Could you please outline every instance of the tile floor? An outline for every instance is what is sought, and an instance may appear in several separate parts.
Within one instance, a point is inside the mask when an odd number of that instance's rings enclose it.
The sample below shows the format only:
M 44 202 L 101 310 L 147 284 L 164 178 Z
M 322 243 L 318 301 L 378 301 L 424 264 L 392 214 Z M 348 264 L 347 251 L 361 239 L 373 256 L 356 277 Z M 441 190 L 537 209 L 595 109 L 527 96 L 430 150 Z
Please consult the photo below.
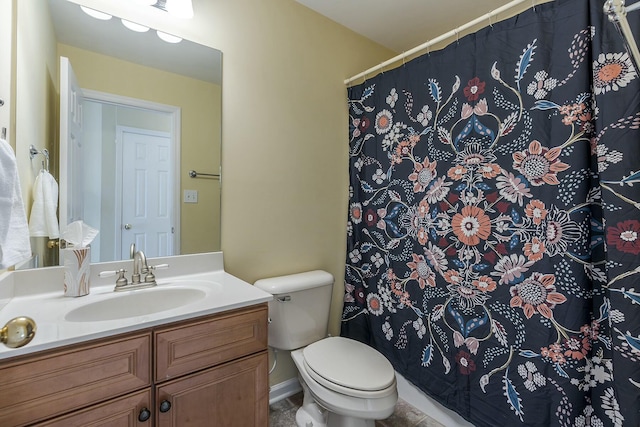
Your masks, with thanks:
M 443 425 L 402 400 L 399 400 L 393 413 L 388 419 L 376 421 L 376 427 L 444 427 Z M 298 408 L 302 403 L 302 393 L 297 394 L 273 404 L 270 408 L 270 427 L 296 427 L 295 414 Z

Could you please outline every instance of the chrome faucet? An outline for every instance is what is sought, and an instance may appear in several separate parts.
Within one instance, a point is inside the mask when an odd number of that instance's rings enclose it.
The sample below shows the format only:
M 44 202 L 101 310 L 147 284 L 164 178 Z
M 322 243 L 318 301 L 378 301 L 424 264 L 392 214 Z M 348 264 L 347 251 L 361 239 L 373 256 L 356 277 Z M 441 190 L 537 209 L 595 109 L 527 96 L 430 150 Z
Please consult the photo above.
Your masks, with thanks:
M 169 264 L 163 264 L 152 266 L 148 266 L 146 256 L 142 250 L 136 251 L 135 243 L 131 243 L 130 254 L 133 261 L 133 271 L 130 284 L 125 276 L 126 270 L 122 269 L 114 271 L 105 271 L 99 273 L 99 277 L 104 277 L 117 275 L 116 284 L 114 291 L 121 291 L 152 287 L 157 285 L 153 271 L 156 269 L 167 268 Z
M 140 279 L 142 274 L 149 275 L 149 270 L 145 254 L 142 250 L 135 251 L 135 244 L 132 244 L 134 248 L 133 265 L 132 284 L 137 284 L 141 283 Z M 147 278 L 148 277 L 144 276 L 145 282 L 147 282 Z M 153 278 L 153 282 L 155 285 L 155 278 Z

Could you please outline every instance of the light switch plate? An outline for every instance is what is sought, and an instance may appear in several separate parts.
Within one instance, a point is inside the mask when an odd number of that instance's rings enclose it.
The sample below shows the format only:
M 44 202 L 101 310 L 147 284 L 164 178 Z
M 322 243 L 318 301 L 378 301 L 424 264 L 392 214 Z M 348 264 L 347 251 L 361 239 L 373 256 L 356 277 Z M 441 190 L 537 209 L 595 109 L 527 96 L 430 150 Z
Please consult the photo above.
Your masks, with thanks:
M 183 199 L 184 203 L 198 203 L 198 191 L 196 190 L 184 190 L 184 194 Z

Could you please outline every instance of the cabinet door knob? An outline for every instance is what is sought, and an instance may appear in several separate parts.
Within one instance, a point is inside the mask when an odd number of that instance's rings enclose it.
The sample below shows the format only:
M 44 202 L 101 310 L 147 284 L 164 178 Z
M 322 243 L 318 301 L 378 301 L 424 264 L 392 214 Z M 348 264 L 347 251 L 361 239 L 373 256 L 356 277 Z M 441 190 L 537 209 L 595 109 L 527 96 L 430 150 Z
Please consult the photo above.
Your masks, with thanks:
M 151 413 L 149 409 L 145 408 L 144 408 L 140 411 L 138 419 L 140 422 L 144 422 L 147 421 L 151 417 Z
M 171 408 L 171 403 L 167 400 L 163 400 L 165 401 L 162 401 L 159 408 L 160 412 L 164 413 L 168 412 Z

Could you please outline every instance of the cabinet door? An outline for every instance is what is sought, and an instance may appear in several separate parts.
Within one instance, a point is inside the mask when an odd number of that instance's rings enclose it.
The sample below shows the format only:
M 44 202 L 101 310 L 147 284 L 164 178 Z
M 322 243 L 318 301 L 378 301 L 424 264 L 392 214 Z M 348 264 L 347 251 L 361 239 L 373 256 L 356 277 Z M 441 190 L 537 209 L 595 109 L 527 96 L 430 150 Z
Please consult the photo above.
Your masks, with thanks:
M 222 365 L 179 379 L 165 383 L 156 389 L 156 418 L 158 427 L 174 426 L 179 427 L 263 427 L 268 425 L 268 357 L 266 352 Z
M 35 355 L 0 361 L 0 426 L 20 426 L 38 422 L 139 390 L 151 386 L 151 371 L 150 367 L 151 339 L 150 332 L 102 340 Z
M 150 388 L 146 390 L 116 399 L 103 404 L 93 406 L 83 410 L 36 425 L 35 427 L 59 427 L 80 426 L 103 427 L 151 427 L 153 411 Z

